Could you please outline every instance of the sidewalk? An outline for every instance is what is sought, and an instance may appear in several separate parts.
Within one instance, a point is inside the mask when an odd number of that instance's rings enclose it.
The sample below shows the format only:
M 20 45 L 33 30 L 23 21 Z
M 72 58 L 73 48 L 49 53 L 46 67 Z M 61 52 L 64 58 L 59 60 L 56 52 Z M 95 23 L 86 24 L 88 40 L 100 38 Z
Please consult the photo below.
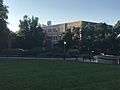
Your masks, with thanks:
M 0 59 L 18 59 L 31 60 L 64 60 L 64 58 L 44 58 L 30 57 L 0 57 Z M 68 59 L 68 61 L 79 61 L 83 62 L 83 58 L 77 58 L 78 59 L 76 60 L 76 58 L 69 58 L 65 58 L 66 62 Z M 84 62 L 90 62 L 90 60 L 89 59 L 85 59 Z M 92 59 L 91 62 L 94 62 Z

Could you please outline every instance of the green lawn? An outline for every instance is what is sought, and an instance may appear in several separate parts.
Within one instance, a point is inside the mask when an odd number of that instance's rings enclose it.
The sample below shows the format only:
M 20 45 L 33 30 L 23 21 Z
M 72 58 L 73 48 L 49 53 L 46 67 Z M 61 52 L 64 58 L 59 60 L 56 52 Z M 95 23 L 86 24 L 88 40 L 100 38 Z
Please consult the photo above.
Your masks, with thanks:
M 0 90 L 120 90 L 120 66 L 118 65 L 112 65 L 98 64 L 82 63 L 75 61 L 52 61 L 34 60 L 2 60 L 4 59 L 0 60 Z

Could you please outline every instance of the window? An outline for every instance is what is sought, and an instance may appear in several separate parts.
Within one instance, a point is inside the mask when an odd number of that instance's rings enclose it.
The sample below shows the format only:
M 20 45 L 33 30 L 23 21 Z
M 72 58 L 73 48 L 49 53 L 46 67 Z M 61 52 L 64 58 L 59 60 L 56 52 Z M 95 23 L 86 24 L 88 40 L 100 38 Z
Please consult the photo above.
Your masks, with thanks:
M 55 36 L 52 36 L 52 40 L 55 40 Z
M 56 35 L 55 40 L 57 40 L 57 36 Z
M 59 31 L 57 30 L 57 28 L 55 32 Z
M 48 31 L 49 33 L 49 28 Z
M 60 28 L 58 28 L 57 31 L 60 32 Z
M 51 29 L 48 30 L 51 32 Z
M 59 35 L 59 40 L 61 40 L 61 35 Z
M 56 32 L 56 28 L 55 29 L 54 27 L 53 32 Z
M 46 32 L 48 30 L 44 30 L 46 34 Z
M 57 40 L 58 39 L 57 36 L 52 36 L 52 40 Z

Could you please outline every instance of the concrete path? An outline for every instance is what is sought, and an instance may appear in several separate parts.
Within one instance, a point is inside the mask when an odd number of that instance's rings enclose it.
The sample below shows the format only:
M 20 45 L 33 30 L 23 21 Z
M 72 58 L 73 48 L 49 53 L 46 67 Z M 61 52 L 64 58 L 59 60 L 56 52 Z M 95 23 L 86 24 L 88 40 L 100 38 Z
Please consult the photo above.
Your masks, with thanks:
M 64 58 L 44 58 L 30 57 L 0 57 L 0 59 L 18 59 L 31 60 L 64 60 Z M 83 58 L 79 58 L 76 60 L 76 58 L 65 58 L 66 62 L 68 60 L 69 61 L 79 61 L 83 62 Z M 84 62 L 90 62 L 90 60 L 89 59 L 85 59 Z M 92 59 L 91 62 L 94 62 Z

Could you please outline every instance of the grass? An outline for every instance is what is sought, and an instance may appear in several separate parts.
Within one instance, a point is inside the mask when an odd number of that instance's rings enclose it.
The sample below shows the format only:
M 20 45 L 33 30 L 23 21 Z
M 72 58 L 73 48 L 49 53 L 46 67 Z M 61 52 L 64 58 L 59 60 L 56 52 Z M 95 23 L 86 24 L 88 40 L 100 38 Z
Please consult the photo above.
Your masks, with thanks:
M 1 59 L 0 62 L 0 90 L 119 90 L 120 88 L 120 66 L 118 65 L 112 65 L 98 64 L 82 63 L 75 61 L 52 61 L 34 60 L 18 60 L 12 59 L 14 60 L 5 59 Z

